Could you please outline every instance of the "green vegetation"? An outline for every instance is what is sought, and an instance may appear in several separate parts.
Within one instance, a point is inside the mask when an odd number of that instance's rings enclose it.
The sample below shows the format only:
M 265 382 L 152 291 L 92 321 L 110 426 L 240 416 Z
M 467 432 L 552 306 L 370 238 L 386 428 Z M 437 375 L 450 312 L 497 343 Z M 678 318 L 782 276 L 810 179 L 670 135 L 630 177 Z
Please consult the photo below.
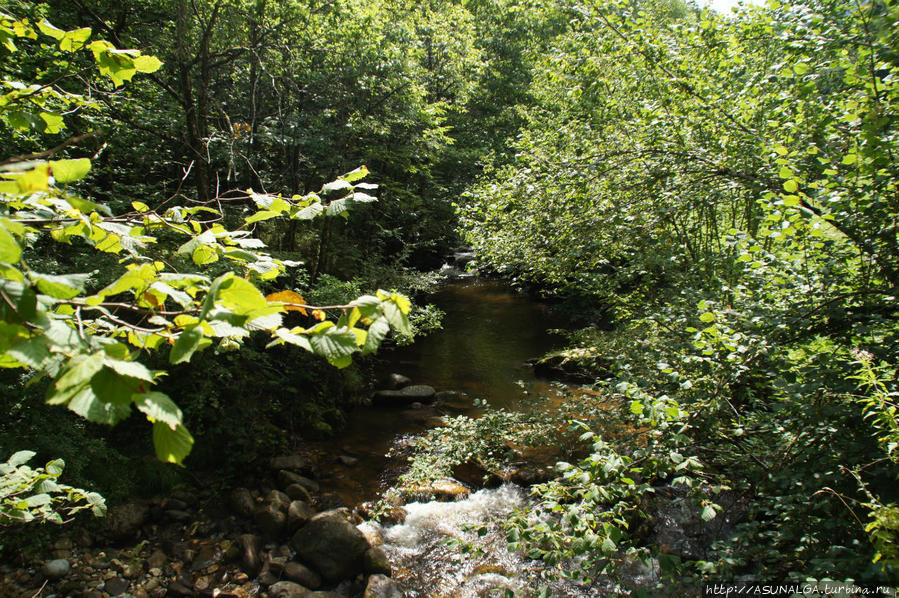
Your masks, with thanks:
M 474 245 L 480 266 L 546 295 L 566 298 L 585 328 L 569 333 L 570 347 L 558 354 L 594 371 L 603 409 L 575 394 L 555 417 L 576 423 L 554 436 L 570 453 L 556 480 L 533 487 L 535 519 L 523 513 L 505 523 L 514 547 L 554 565 L 582 556 L 572 574 L 593 579 L 638 558 L 657 558 L 671 594 L 707 579 L 833 579 L 895 584 L 899 579 L 897 457 L 899 237 L 899 4 L 894 0 L 768 2 L 726 16 L 676 0 L 403 1 L 142 0 L 124 3 L 75 0 L 6 4 L 0 19 L 0 130 L 6 145 L 0 161 L 0 319 L 5 415 L 0 440 L 10 453 L 31 447 L 46 461 L 61 447 L 75 484 L 104 486 L 96 455 L 113 455 L 116 469 L 136 450 L 132 405 L 152 422 L 156 456 L 165 462 L 183 463 L 197 436 L 196 463 L 248 462 L 297 433 L 332 431 L 361 376 L 351 356 L 371 354 L 393 330 L 404 343 L 412 330 L 440 326 L 436 309 L 413 309 L 405 295 L 421 290 L 450 247 Z M 411 477 L 443 473 L 472 459 L 497 470 L 510 443 L 549 433 L 545 419 L 502 412 L 456 423 L 423 439 Z M 730 532 L 692 556 L 656 544 L 646 530 L 660 486 L 686 493 L 704 522 L 723 517 L 722 497 L 737 497 L 748 505 Z M 36 498 L 22 503 L 26 514 L 53 494 L 23 481 Z M 165 484 L 165 475 L 146 465 L 141 474 Z M 213 447 L 225 441 L 234 449 L 225 457 Z M 85 421 L 44 404 L 65 405 Z

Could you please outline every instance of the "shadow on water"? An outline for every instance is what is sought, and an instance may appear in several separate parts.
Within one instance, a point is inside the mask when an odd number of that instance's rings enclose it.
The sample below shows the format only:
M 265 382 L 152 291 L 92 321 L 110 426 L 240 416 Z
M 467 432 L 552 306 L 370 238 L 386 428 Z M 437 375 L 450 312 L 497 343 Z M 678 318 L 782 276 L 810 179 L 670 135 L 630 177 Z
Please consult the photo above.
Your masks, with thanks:
M 349 505 L 374 498 L 395 472 L 386 471 L 387 463 L 385 455 L 400 437 L 423 432 L 441 415 L 478 414 L 470 402 L 475 398 L 486 399 L 492 406 L 510 409 L 523 408 L 531 390 L 541 390 L 532 370 L 524 364 L 527 360 L 538 357 L 560 345 L 562 340 L 546 331 L 560 326 L 560 321 L 547 306 L 515 290 L 501 280 L 467 279 L 449 282 L 426 300 L 445 312 L 443 329 L 417 340 L 413 345 L 395 348 L 379 355 L 385 368 L 379 374 L 385 378 L 391 373 L 404 374 L 416 384 L 432 385 L 438 391 L 459 391 L 468 396 L 450 408 L 440 405 L 414 409 L 358 408 L 351 413 L 338 443 L 339 449 L 360 461 L 347 469 L 340 466 L 323 483 L 340 494 Z

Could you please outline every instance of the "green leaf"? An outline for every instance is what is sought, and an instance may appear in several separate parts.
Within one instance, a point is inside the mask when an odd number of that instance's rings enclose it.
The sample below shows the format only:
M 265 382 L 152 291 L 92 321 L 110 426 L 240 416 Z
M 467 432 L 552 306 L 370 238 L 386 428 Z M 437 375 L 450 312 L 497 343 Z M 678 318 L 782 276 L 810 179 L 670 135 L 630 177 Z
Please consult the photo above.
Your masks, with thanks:
M 256 222 L 271 219 L 280 216 L 282 212 L 267 210 L 256 212 L 256 213 L 246 218 L 245 221 L 248 225 Z
M 795 179 L 791 179 L 784 182 L 783 187 L 787 192 L 791 193 L 795 193 L 798 189 L 798 184 Z
M 350 330 L 345 328 L 329 327 L 323 331 L 310 335 L 310 342 L 315 353 L 330 359 L 346 357 L 350 356 L 357 350 L 356 337 Z
M 57 183 L 66 183 L 76 181 L 85 177 L 91 168 L 91 161 L 87 158 L 79 158 L 81 159 L 52 160 L 49 162 L 52 175 Z
M 352 171 L 341 176 L 340 179 L 349 182 L 353 182 L 361 179 L 365 177 L 369 174 L 369 171 L 365 165 L 364 165 Z
M 339 179 L 332 182 L 325 184 L 322 188 L 322 192 L 325 193 L 343 190 L 348 189 L 352 189 L 351 183 L 346 180 Z
M 218 294 L 218 298 L 222 305 L 237 314 L 244 315 L 260 310 L 266 309 L 269 305 L 264 295 L 251 283 L 239 277 L 234 276 L 222 282 Z
M 174 463 L 180 465 L 185 457 L 190 453 L 194 440 L 183 424 L 178 424 L 173 428 L 165 423 L 159 422 L 153 423 L 153 440 L 156 453 L 158 459 L 164 462 Z
M 707 504 L 702 510 L 700 516 L 703 521 L 709 521 L 715 518 L 717 514 L 714 508 Z
M 790 179 L 794 177 L 793 173 L 791 169 L 783 165 L 779 171 L 779 177 L 785 179 Z
M 59 378 L 48 390 L 47 403 L 52 404 L 60 404 L 68 402 L 75 395 L 88 386 L 92 377 L 102 369 L 105 354 L 101 351 L 89 355 L 79 354 L 72 358 L 64 372 Z
M 22 249 L 15 237 L 8 231 L 3 218 L 0 222 L 0 262 L 11 264 L 19 263 L 22 253 Z
M 714 322 L 716 318 L 715 314 L 712 312 L 704 312 L 704 313 L 700 315 L 700 320 L 703 322 L 707 323 Z
M 46 35 L 51 37 L 57 40 L 62 40 L 65 35 L 65 31 L 54 26 L 46 19 L 42 19 L 37 25 L 39 30 Z
M 200 348 L 200 344 L 205 339 L 202 330 L 198 325 L 183 331 L 176 340 L 171 350 L 169 360 L 172 365 L 189 361 L 193 353 Z
M 98 399 L 107 403 L 113 403 L 119 405 L 128 405 L 131 403 L 132 395 L 138 391 L 139 380 L 127 376 L 123 376 L 110 368 L 104 367 L 91 378 L 91 388 Z
M 365 341 L 362 352 L 364 354 L 369 354 L 375 352 L 389 332 L 390 328 L 387 318 L 382 316 L 373 322 L 368 329 L 368 334 Z
M 31 508 L 42 506 L 50 504 L 52 500 L 49 494 L 42 493 L 30 496 L 25 499 L 25 503 Z
M 606 555 L 610 555 L 615 552 L 616 548 L 616 544 L 612 539 L 607 537 L 604 540 L 601 545 L 602 552 Z
M 34 369 L 38 369 L 42 368 L 51 355 L 49 350 L 43 337 L 37 336 L 14 345 L 7 350 L 7 354 L 18 361 L 27 366 Z
M 149 382 L 153 382 L 153 374 L 148 368 L 139 362 L 116 359 L 107 357 L 104 361 L 104 365 L 110 368 L 121 375 L 130 377 Z
M 100 423 L 112 426 L 126 418 L 131 414 L 130 404 L 125 404 L 103 401 L 98 397 L 90 386 L 86 386 L 74 395 L 68 403 L 68 408 L 77 414 L 94 423 Z
M 151 392 L 136 396 L 135 405 L 137 409 L 146 415 L 148 420 L 152 423 L 162 423 L 167 425 L 173 429 L 182 423 L 182 413 L 180 409 L 168 396 L 160 392 Z
M 65 460 L 57 458 L 52 460 L 45 465 L 45 469 L 49 474 L 53 476 L 57 476 L 61 475 L 64 469 L 65 465 Z
M 15 453 L 8 459 L 7 463 L 13 467 L 17 467 L 26 463 L 32 458 L 36 455 L 36 452 L 28 450 L 23 450 Z
M 30 274 L 36 281 L 37 287 L 43 293 L 57 299 L 70 299 L 76 296 L 83 291 L 84 285 L 91 274 L 50 275 L 34 272 Z
M 134 59 L 134 67 L 138 72 L 149 73 L 157 71 L 164 63 L 154 56 L 148 55 L 141 55 Z

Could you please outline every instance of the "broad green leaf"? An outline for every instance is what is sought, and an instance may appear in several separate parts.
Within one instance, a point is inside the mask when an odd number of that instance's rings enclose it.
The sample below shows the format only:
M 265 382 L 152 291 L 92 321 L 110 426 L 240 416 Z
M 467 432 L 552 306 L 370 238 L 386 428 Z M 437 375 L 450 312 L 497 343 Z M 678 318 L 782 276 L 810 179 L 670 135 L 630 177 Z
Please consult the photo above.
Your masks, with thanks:
M 130 404 L 123 404 L 116 402 L 109 402 L 101 400 L 95 393 L 92 387 L 86 386 L 74 395 L 68 403 L 68 408 L 89 421 L 109 425 L 113 425 L 127 418 L 131 414 Z
M 61 40 L 65 35 L 65 31 L 56 27 L 50 23 L 47 19 L 42 19 L 37 25 L 39 30 L 46 35 L 51 37 L 57 40 Z
M 139 389 L 138 387 L 140 383 L 138 379 L 122 375 L 110 368 L 105 367 L 95 374 L 91 380 L 91 388 L 95 396 L 100 400 L 104 402 L 120 405 L 130 405 L 133 396 Z
M 245 219 L 245 223 L 249 224 L 274 218 L 280 216 L 282 212 L 268 210 L 264 210 L 256 213 L 246 218 Z
M 83 290 L 85 282 L 91 276 L 89 273 L 61 275 L 55 276 L 34 272 L 30 274 L 36 281 L 38 289 L 43 293 L 57 299 L 70 299 L 77 296 Z
M 179 424 L 173 428 L 167 424 L 162 422 L 157 422 L 153 424 L 153 439 L 157 457 L 161 461 L 170 463 L 181 464 L 186 456 L 190 453 L 194 440 L 183 424 Z
M 702 322 L 709 323 L 714 322 L 716 318 L 715 314 L 712 312 L 704 312 L 704 313 L 700 315 L 700 319 Z
M 355 181 L 359 180 L 365 177 L 370 173 L 366 166 L 364 165 L 352 171 L 341 176 L 340 179 L 351 183 Z
M 707 505 L 702 509 L 700 517 L 704 521 L 709 521 L 715 518 L 717 513 L 713 507 Z
M 26 504 L 31 508 L 35 507 L 44 506 L 50 504 L 52 500 L 49 494 L 42 493 L 29 496 L 25 500 Z
M 202 330 L 198 325 L 182 332 L 178 337 L 173 345 L 170 353 L 169 362 L 173 364 L 188 362 L 195 351 L 199 349 L 204 337 Z
M 351 331 L 345 328 L 330 327 L 320 332 L 316 333 L 310 335 L 310 342 L 315 353 L 329 359 L 333 359 L 350 356 L 357 350 L 356 337 Z
M 38 336 L 16 344 L 8 349 L 7 354 L 21 363 L 33 369 L 40 369 L 50 357 L 50 352 L 43 337 Z
M 47 402 L 51 404 L 61 404 L 67 402 L 76 394 L 89 385 L 92 377 L 102 369 L 105 354 L 101 351 L 89 355 L 79 354 L 72 358 L 64 372 L 48 390 Z
M 333 192 L 348 189 L 352 189 L 351 183 L 343 179 L 339 179 L 332 182 L 325 184 L 322 188 L 323 193 Z
M 163 423 L 174 429 L 182 423 L 182 413 L 180 409 L 167 395 L 159 392 L 149 392 L 136 397 L 134 402 L 138 410 L 145 414 L 148 419 L 151 423 Z
M 8 231 L 2 220 L 0 220 L 0 262 L 11 264 L 19 263 L 22 253 L 22 249 L 15 237 Z
M 91 168 L 91 161 L 87 158 L 60 160 L 56 161 L 52 160 L 49 163 L 52 175 L 57 183 L 66 183 L 76 181 L 85 177 Z
M 148 55 L 142 55 L 134 58 L 134 67 L 138 72 L 149 73 L 157 71 L 164 63 L 154 56 Z
M 218 298 L 221 304 L 236 313 L 244 315 L 267 308 L 269 304 L 265 297 L 253 284 L 239 277 L 233 276 L 222 283 L 218 293 Z M 275 311 L 279 311 L 276 306 Z
M 36 452 L 28 450 L 24 450 L 14 453 L 7 461 L 8 464 L 13 467 L 17 467 L 26 463 L 32 458 L 36 455 Z
M 368 329 L 368 334 L 366 338 L 362 353 L 369 354 L 377 350 L 381 343 L 390 331 L 390 327 L 385 316 L 377 318 Z
M 49 462 L 45 465 L 45 469 L 50 475 L 57 476 L 61 475 L 64 469 L 65 465 L 65 461 L 62 459 L 54 459 Z
M 784 181 L 783 186 L 784 190 L 790 193 L 795 193 L 798 189 L 798 182 L 794 179 Z

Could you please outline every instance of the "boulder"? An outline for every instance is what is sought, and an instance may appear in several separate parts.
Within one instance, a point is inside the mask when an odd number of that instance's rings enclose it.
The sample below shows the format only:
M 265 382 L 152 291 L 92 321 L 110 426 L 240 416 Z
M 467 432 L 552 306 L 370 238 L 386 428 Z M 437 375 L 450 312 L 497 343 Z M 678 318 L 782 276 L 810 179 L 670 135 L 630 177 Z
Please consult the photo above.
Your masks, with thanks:
M 390 388 L 394 390 L 401 389 L 408 386 L 412 384 L 412 380 L 408 377 L 398 373 L 391 373 L 388 378 L 388 383 Z
M 432 481 L 413 485 L 403 489 L 404 498 L 407 502 L 414 501 L 426 501 L 435 500 L 443 502 L 452 502 L 465 499 L 470 495 L 470 491 L 463 485 L 457 481 L 450 478 L 442 478 Z
M 271 470 L 276 471 L 284 469 L 307 473 L 313 473 L 313 466 L 306 458 L 299 455 L 291 454 L 273 457 L 270 461 L 269 466 Z
M 437 393 L 433 387 L 426 385 L 411 385 L 398 390 L 381 390 L 374 393 L 372 398 L 374 406 L 399 407 L 407 406 L 415 402 L 431 402 Z
M 288 580 L 299 584 L 310 589 L 314 590 L 320 587 L 322 582 L 320 575 L 308 567 L 298 562 L 288 562 L 285 566 L 283 572 L 283 576 Z
M 364 536 L 347 518 L 345 514 L 338 510 L 331 510 L 318 514 L 296 532 L 291 541 L 291 547 L 297 551 L 298 558 L 313 567 L 327 582 L 335 582 L 355 576 L 363 570 L 365 553 L 370 547 Z
M 270 504 L 279 510 L 286 512 L 287 509 L 291 501 L 290 497 L 286 493 L 276 490 L 271 490 L 265 495 L 264 504 Z
M 54 559 L 45 562 L 41 568 L 41 572 L 45 578 L 51 581 L 55 581 L 60 579 L 67 575 L 71 569 L 71 563 L 66 559 Z
M 251 534 L 242 534 L 238 540 L 238 544 L 240 551 L 240 566 L 246 573 L 252 577 L 258 574 L 262 566 L 262 558 L 261 554 L 262 544 L 262 539 L 258 536 Z
M 364 594 L 364 598 L 404 598 L 405 594 L 400 587 L 395 581 L 384 575 L 380 574 L 370 575 Z
M 381 546 L 373 547 L 366 551 L 363 562 L 364 572 L 371 574 L 383 574 L 390 575 L 392 572 L 392 568 L 385 550 Z
M 358 464 L 359 460 L 358 458 L 346 455 L 341 455 L 336 458 L 339 463 L 347 467 L 352 467 Z
M 306 501 L 298 500 L 294 500 L 289 506 L 287 514 L 287 522 L 288 530 L 292 533 L 304 525 L 313 517 L 315 513 L 311 506 Z
M 308 589 L 296 583 L 288 581 L 280 581 L 269 586 L 268 594 L 270 598 L 306 598 L 310 593 Z
M 452 476 L 463 483 L 476 488 L 494 488 L 502 484 L 502 479 L 497 475 L 487 470 L 477 459 L 473 459 L 454 466 L 452 472 Z
M 286 531 L 287 525 L 287 515 L 286 510 L 281 510 L 278 504 L 267 502 L 260 506 L 254 513 L 254 520 L 264 537 L 270 540 L 276 540 Z
M 253 500 L 253 495 L 245 488 L 235 488 L 228 497 L 228 503 L 235 514 L 239 515 L 248 519 L 253 516 L 253 512 L 256 508 L 256 501 Z
M 290 484 L 286 489 L 286 493 L 291 500 L 301 500 L 311 504 L 315 501 L 314 500 L 309 490 L 299 483 Z
M 149 513 L 149 505 L 144 502 L 135 501 L 116 505 L 109 509 L 105 520 L 108 531 L 116 538 L 123 539 L 135 535 L 140 528 L 147 520 Z

